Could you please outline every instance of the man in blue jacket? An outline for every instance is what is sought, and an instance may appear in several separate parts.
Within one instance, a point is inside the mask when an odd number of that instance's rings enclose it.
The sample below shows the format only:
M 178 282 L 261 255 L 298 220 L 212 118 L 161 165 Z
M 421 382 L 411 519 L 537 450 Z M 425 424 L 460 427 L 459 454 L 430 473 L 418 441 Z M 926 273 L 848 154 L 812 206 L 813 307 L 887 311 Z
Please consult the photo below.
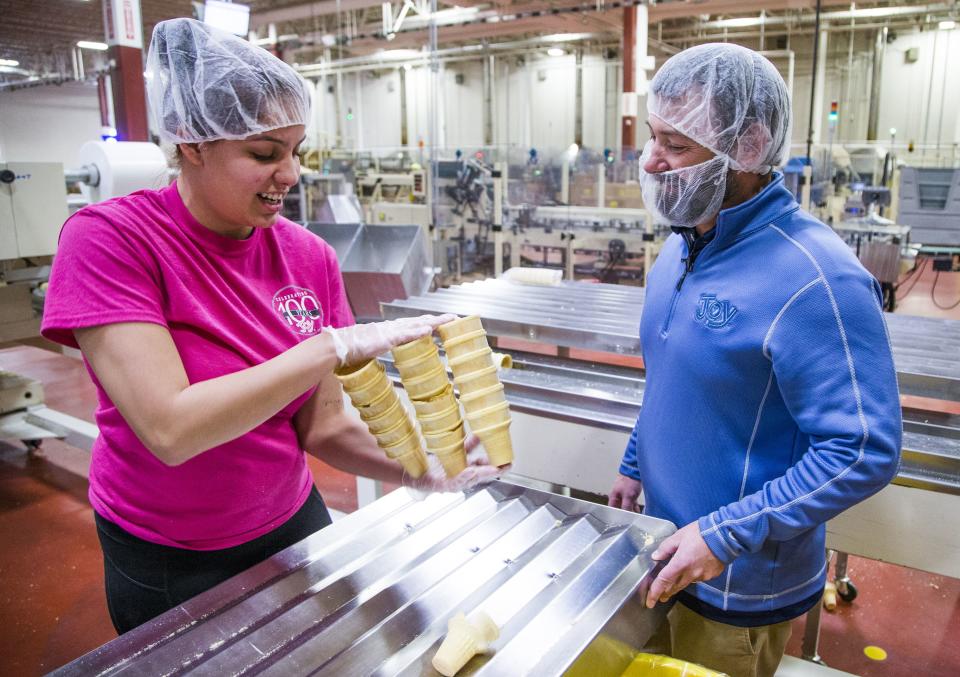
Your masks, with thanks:
M 790 622 L 819 602 L 826 578 L 825 521 L 884 487 L 897 473 L 901 436 L 901 418 L 896 376 L 882 313 L 880 287 L 831 229 L 801 210 L 774 167 L 782 163 L 790 141 L 790 100 L 784 81 L 770 62 L 750 50 L 730 44 L 709 44 L 687 50 L 666 61 L 652 81 L 648 101 L 650 138 L 640 159 L 644 204 L 674 228 L 650 273 L 640 329 L 647 378 L 643 406 L 610 495 L 610 505 L 634 510 L 643 483 L 646 513 L 675 522 L 681 529 L 659 547 L 653 558 L 667 561 L 647 593 L 648 607 L 678 597 L 656 639 L 661 650 L 737 677 L 774 674 L 790 634 Z

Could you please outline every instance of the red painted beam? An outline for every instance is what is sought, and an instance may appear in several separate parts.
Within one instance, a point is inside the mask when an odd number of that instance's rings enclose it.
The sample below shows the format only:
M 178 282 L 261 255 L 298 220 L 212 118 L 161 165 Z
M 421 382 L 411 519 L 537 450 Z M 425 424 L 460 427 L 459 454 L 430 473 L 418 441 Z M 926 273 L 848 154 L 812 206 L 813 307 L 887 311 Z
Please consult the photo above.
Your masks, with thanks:
M 633 5 L 623 8 L 623 94 L 631 94 L 635 93 L 635 59 L 634 55 L 636 39 L 636 9 Z M 622 120 L 622 146 L 624 150 L 636 148 L 636 128 L 637 120 L 635 116 L 623 115 Z
M 149 141 L 143 68 L 142 50 L 138 48 L 114 45 L 109 47 L 108 55 L 114 65 L 111 80 L 118 141 Z

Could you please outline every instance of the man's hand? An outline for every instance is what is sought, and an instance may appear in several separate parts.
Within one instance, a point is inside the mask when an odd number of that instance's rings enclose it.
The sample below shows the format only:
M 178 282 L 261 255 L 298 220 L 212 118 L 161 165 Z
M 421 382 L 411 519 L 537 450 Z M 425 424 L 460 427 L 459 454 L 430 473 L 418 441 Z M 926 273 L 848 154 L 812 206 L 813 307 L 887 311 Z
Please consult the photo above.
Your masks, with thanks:
M 625 476 L 619 475 L 615 481 L 610 493 L 608 501 L 608 505 L 612 507 L 620 508 L 634 512 L 639 512 L 637 502 L 639 496 L 641 492 L 642 486 L 641 482 Z
M 651 585 L 646 597 L 646 607 L 653 608 L 657 601 L 666 602 L 675 594 L 693 583 L 713 579 L 723 571 L 725 565 L 715 557 L 700 534 L 698 522 L 692 522 L 679 530 L 662 542 L 652 556 L 655 561 L 669 560 Z

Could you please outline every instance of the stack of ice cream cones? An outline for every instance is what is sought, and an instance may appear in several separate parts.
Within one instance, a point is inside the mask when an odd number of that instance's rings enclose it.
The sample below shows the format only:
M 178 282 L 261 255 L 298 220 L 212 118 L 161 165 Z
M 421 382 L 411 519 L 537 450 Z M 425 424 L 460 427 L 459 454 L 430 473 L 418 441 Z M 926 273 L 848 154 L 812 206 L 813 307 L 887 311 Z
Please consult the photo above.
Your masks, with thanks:
M 366 424 L 387 456 L 399 462 L 408 474 L 415 478 L 422 476 L 427 470 L 427 459 L 413 423 L 379 361 L 375 359 L 360 365 L 337 370 L 336 375 Z
M 511 463 L 514 457 L 509 430 L 511 420 L 503 386 L 499 379 L 493 355 L 479 317 L 470 316 L 442 325 L 438 328 L 455 382 L 460 392 L 460 400 L 473 433 L 479 437 L 486 450 L 491 464 L 501 466 Z
M 444 366 L 439 357 L 439 353 L 430 335 L 392 349 L 395 364 L 400 374 L 401 380 L 414 407 L 428 450 L 436 456 L 448 477 L 453 477 L 466 469 L 465 432 L 459 406 L 456 400 Z

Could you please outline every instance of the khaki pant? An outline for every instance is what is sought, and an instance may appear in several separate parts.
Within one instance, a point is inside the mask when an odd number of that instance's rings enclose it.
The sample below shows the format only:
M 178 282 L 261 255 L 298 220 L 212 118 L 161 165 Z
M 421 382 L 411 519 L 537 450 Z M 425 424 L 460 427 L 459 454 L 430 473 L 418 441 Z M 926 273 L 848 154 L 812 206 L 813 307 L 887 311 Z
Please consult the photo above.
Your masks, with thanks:
M 690 610 L 681 603 L 676 603 L 668 614 L 667 619 L 654 634 L 644 648 L 645 652 L 663 654 L 701 665 L 734 677 L 772 677 L 780 662 L 791 633 L 791 621 L 771 625 L 747 628 L 729 625 L 710 620 Z

